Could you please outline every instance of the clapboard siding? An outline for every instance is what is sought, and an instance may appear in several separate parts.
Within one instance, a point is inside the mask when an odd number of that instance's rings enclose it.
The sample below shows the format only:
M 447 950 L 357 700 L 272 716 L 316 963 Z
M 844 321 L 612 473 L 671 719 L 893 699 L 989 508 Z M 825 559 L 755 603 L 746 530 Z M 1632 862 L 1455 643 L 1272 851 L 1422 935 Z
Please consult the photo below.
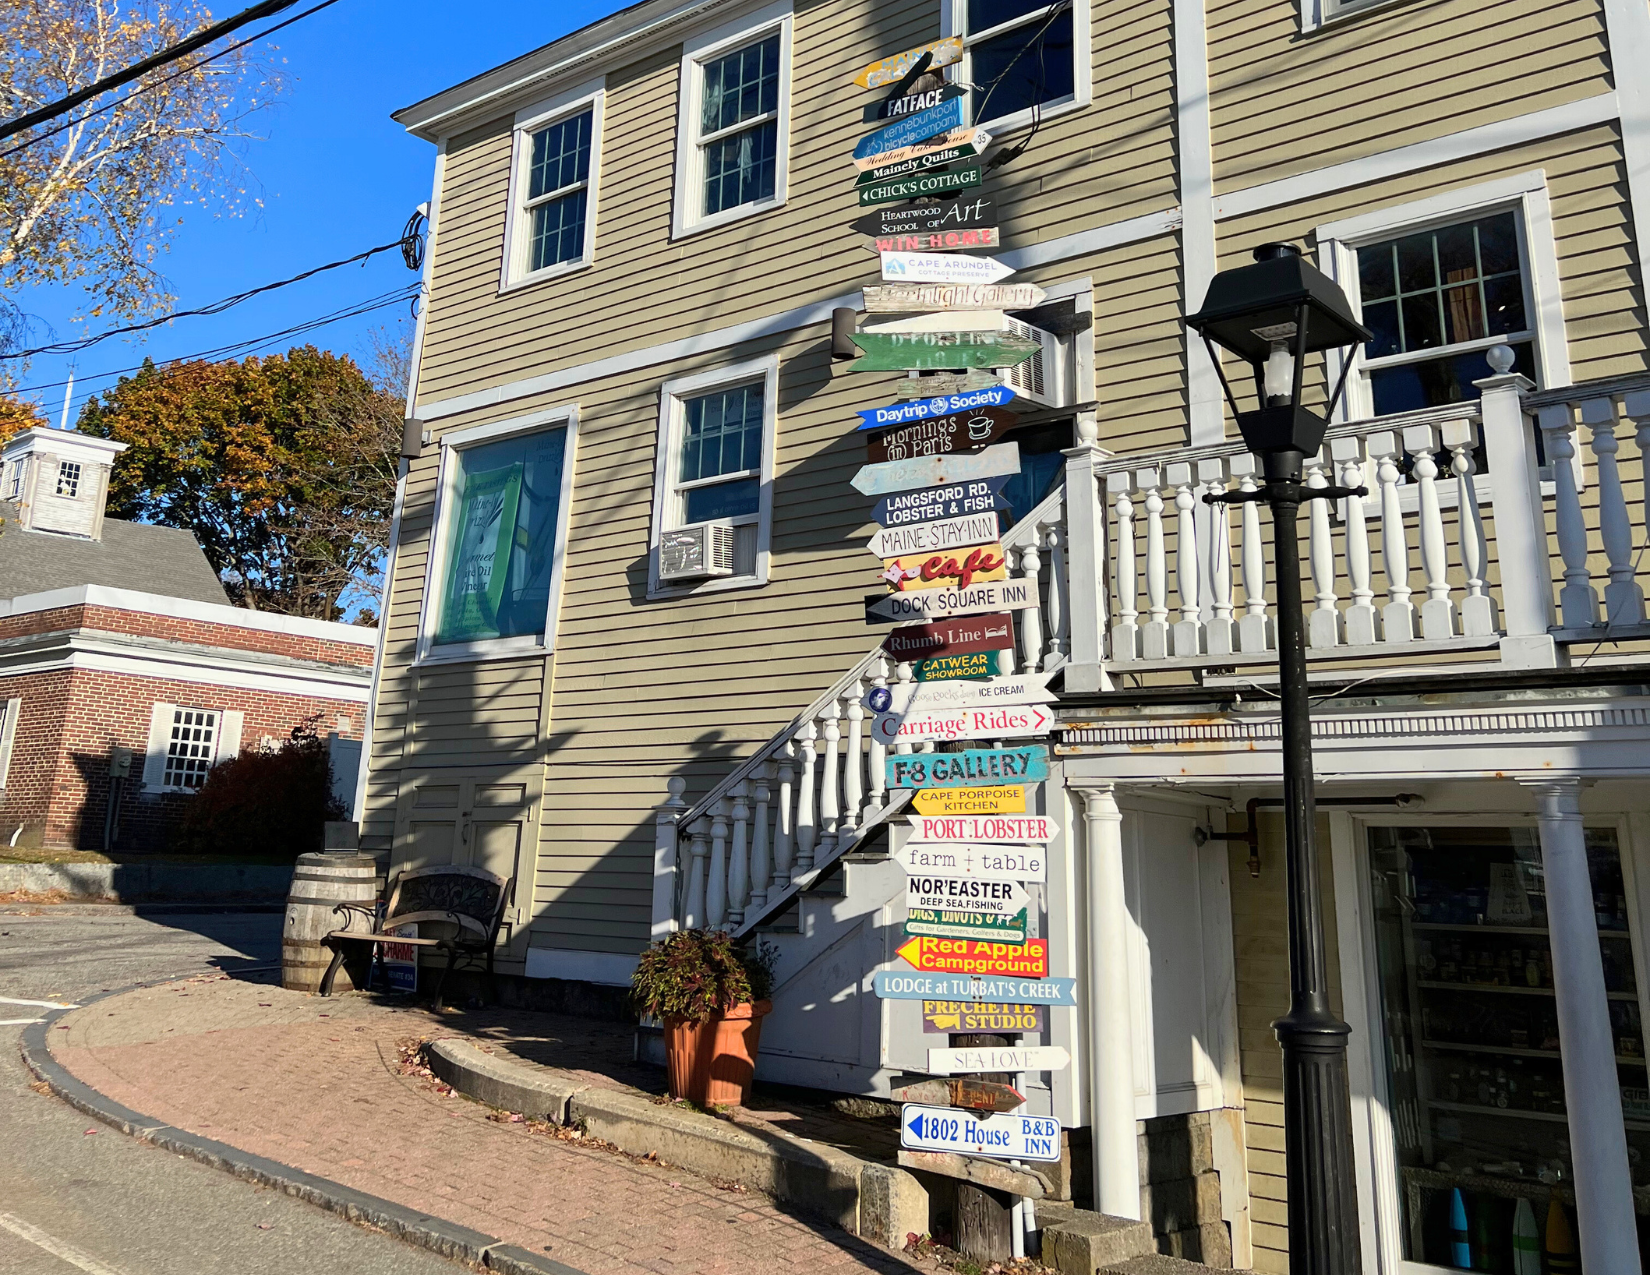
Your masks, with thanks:
M 1605 92 L 1611 87 L 1600 0 L 1448 0 L 1402 5 L 1299 38 L 1296 0 L 1212 0 L 1208 10 L 1212 131 L 1217 189 L 1227 190 L 1265 182 Z

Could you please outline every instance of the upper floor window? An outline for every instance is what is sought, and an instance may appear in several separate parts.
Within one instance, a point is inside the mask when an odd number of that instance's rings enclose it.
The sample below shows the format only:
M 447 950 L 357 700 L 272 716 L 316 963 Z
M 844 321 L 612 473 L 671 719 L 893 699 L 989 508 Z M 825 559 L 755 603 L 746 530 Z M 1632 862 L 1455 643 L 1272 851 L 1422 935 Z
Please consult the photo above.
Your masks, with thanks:
M 56 495 L 71 498 L 77 497 L 83 468 L 79 462 L 59 461 L 56 483 Z
M 970 104 L 973 122 L 1003 128 L 1027 121 L 1044 108 L 1080 100 L 1084 94 L 1075 50 L 1079 47 L 1076 7 L 1068 0 L 1050 4 L 1043 0 L 953 0 L 953 18 L 965 40 L 965 58 L 956 71 L 956 80 L 971 84 Z
M 599 161 L 602 93 L 585 91 L 547 112 L 540 106 L 517 118 L 512 213 L 502 286 L 534 281 L 581 267 L 593 259 L 597 172 Z
M 5 484 L 5 499 L 16 499 L 21 493 L 24 468 L 26 462 L 20 459 L 11 463 L 6 467 Z
M 676 201 L 676 227 L 679 233 L 710 226 L 783 204 L 785 198 L 790 62 L 790 19 L 788 2 L 759 15 L 756 27 L 710 33 L 699 45 L 690 45 L 684 55 Z

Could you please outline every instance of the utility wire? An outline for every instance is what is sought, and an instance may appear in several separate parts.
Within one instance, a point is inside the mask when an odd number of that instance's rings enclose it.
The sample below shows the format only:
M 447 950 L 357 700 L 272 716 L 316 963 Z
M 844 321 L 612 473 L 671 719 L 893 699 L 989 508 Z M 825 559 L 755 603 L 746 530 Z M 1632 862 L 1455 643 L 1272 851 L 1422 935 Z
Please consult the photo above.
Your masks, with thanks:
M 268 37 L 278 31 L 337 2 L 337 0 L 322 0 L 322 2 L 255 35 L 231 45 L 182 69 L 145 84 L 140 84 L 129 93 L 94 110 L 51 129 L 28 138 L 0 153 L 1 160 L 120 106 L 140 94 L 191 73 L 198 68 Z
M 298 0 L 261 0 L 261 2 L 229 18 L 214 24 L 126 68 L 56 101 L 0 126 L 0 141 L 71 111 L 80 104 L 141 77 L 151 71 L 178 59 L 249 23 L 274 15 L 292 6 Z

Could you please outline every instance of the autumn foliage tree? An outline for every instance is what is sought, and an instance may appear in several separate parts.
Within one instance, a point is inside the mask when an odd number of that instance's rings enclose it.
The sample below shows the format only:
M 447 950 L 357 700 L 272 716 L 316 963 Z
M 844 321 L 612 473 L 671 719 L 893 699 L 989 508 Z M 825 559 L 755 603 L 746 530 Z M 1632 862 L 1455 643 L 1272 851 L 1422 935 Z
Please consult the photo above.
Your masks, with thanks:
M 78 420 L 79 431 L 128 444 L 112 471 L 108 509 L 111 516 L 190 529 L 236 601 L 251 608 L 327 620 L 340 619 L 351 604 L 370 619 L 382 568 L 399 465 L 403 404 L 391 384 L 374 383 L 352 359 L 304 346 L 279 355 L 220 362 L 197 361 L 146 367 L 88 402 Z
M 48 425 L 47 421 L 35 404 L 0 394 L 0 446 L 14 435 L 29 428 Z

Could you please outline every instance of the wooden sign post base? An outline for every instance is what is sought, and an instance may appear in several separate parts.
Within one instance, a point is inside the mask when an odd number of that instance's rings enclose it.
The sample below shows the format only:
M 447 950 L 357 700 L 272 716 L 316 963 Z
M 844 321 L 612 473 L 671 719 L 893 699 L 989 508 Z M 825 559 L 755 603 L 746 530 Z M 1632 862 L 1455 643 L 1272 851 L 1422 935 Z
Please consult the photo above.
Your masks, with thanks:
M 975 1182 L 959 1181 L 956 1190 L 956 1246 L 959 1251 L 978 1262 L 1009 1262 L 1013 1257 L 1011 1220 L 1014 1197 L 1007 1192 L 987 1187 Z M 1012 1038 L 1006 1035 L 966 1033 L 950 1035 L 950 1044 L 955 1047 L 1000 1046 L 1012 1043 Z M 1010 1075 L 993 1073 L 976 1078 L 1007 1083 L 1013 1080 Z

